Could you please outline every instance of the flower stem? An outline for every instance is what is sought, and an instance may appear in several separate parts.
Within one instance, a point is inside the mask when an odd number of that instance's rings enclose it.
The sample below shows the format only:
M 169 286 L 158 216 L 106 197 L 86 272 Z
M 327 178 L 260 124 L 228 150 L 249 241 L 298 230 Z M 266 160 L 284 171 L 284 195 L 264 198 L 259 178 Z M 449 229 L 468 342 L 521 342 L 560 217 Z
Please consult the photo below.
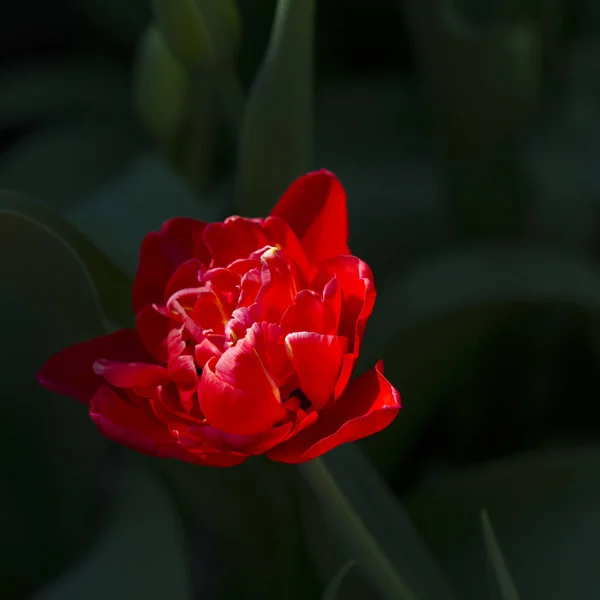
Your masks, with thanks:
M 417 600 L 415 594 L 394 567 L 376 539 L 368 529 L 322 460 L 318 458 L 300 465 L 300 470 L 310 486 L 331 513 L 337 519 L 345 538 L 355 554 L 352 558 L 356 560 L 358 565 L 368 572 L 373 583 L 387 600 Z

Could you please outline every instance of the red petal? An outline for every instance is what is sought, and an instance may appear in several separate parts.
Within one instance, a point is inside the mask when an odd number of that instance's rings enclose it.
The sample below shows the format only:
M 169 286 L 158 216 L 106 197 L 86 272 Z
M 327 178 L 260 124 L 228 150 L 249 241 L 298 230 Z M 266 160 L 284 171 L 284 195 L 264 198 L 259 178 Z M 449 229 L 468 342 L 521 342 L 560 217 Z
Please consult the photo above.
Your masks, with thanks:
M 225 267 L 236 260 L 246 258 L 252 253 L 268 244 L 268 239 L 265 234 L 260 220 L 232 216 L 226 219 L 224 223 L 212 223 L 207 226 L 203 234 L 204 241 L 212 256 L 211 267 Z
M 147 305 L 136 315 L 136 328 L 141 341 L 148 352 L 150 352 L 157 362 L 163 364 L 167 362 L 167 337 L 169 334 L 171 321 L 163 314 L 159 312 L 151 305 Z
M 140 260 L 133 286 L 132 297 L 133 308 L 135 313 L 139 312 L 146 304 L 163 303 L 165 288 L 170 278 L 179 266 L 187 260 L 195 257 L 195 239 L 200 236 L 207 224 L 190 218 L 176 218 L 166 222 L 159 232 L 152 232 L 145 237 L 140 248 Z
M 212 359 L 206 364 L 201 377 L 199 393 L 201 409 L 211 426 L 228 433 L 243 435 L 250 435 L 266 432 L 288 415 L 286 409 L 281 405 L 279 391 L 270 375 L 266 370 L 256 351 L 245 338 L 228 350 L 218 360 Z
M 342 293 L 336 275 L 330 281 L 325 284 L 322 294 L 323 301 L 330 309 L 335 316 L 335 324 L 336 328 L 334 332 L 338 331 L 341 314 L 342 298 Z
M 168 366 L 168 373 L 172 382 L 176 384 L 179 395 L 180 402 L 183 408 L 189 413 L 196 404 L 196 396 L 198 384 L 198 375 L 194 359 L 191 355 L 184 355 L 170 360 Z
M 238 452 L 248 455 L 258 455 L 263 454 L 268 450 L 275 446 L 289 435 L 294 424 L 289 422 L 262 433 L 250 436 L 228 434 L 209 426 L 202 428 L 202 434 L 204 438 L 225 451 Z
M 316 411 L 320 410 L 328 404 L 333 398 L 334 389 L 339 376 L 343 357 L 347 350 L 347 340 L 342 337 L 301 332 L 288 334 L 285 339 L 286 348 L 294 369 L 298 376 L 302 390 L 309 400 Z
M 309 290 L 302 290 L 297 295 L 292 305 L 288 307 L 281 320 L 281 326 L 284 334 L 301 331 L 330 335 L 337 333 L 338 326 L 336 317 L 332 310 L 322 299 L 317 293 Z
M 264 227 L 272 245 L 276 246 L 282 249 L 285 255 L 297 268 L 298 273 L 293 273 L 298 276 L 300 287 L 304 287 L 313 276 L 315 267 L 309 263 L 308 258 L 299 240 L 294 231 L 288 223 L 281 218 L 270 216 L 265 220 Z
M 356 257 L 352 256 L 338 256 L 321 265 L 312 286 L 315 290 L 324 290 L 329 284 L 334 275 L 342 294 L 340 320 L 338 334 L 348 338 L 350 351 L 357 357 L 368 319 L 373 309 L 376 295 L 372 272 L 368 265 Z
M 194 322 L 204 331 L 211 330 L 215 333 L 219 334 L 223 334 L 229 318 L 215 293 L 210 291 L 198 292 L 191 316 Z
M 238 308 L 247 307 L 254 303 L 259 292 L 262 284 L 261 268 L 257 267 L 250 270 L 244 274 L 241 280 L 240 287 L 241 289 L 238 304 Z
M 204 366 L 209 359 L 213 357 L 219 358 L 222 353 L 220 349 L 211 341 L 208 338 L 195 345 L 194 354 L 196 361 L 200 368 L 204 368 Z
M 166 285 L 162 302 L 166 303 L 173 294 L 184 289 L 193 288 L 198 288 L 201 284 L 202 274 L 205 268 L 201 261 L 197 259 L 189 259 L 180 265 L 170 278 Z
M 345 390 L 349 382 L 357 360 L 353 354 L 345 354 L 343 358 L 339 376 L 334 389 L 334 400 L 337 400 Z
M 170 433 L 165 425 L 155 417 L 150 407 L 148 400 L 134 400 L 108 386 L 104 385 L 99 389 L 90 402 L 90 415 L 102 434 L 114 441 L 141 452 L 161 456 L 172 456 L 179 459 L 186 453 L 184 449 L 179 447 L 176 440 Z
M 168 380 L 167 370 L 163 367 L 159 365 L 135 362 L 120 362 L 103 359 L 98 359 L 93 365 L 94 372 L 104 378 L 110 385 L 120 388 L 154 388 L 167 382 Z
M 320 413 L 315 423 L 268 452 L 267 456 L 273 460 L 288 463 L 299 463 L 313 459 L 342 444 L 358 440 L 381 430 L 388 426 L 397 415 L 401 407 L 399 394 L 383 375 L 383 367 L 381 361 L 375 367 L 360 377 L 352 381 L 342 396 L 333 404 Z
M 189 449 L 180 443 L 165 424 L 155 417 L 149 405 L 149 401 L 138 402 L 106 386 L 102 386 L 93 398 L 90 405 L 90 416 L 102 434 L 112 440 L 139 452 L 165 458 L 172 458 L 196 464 L 210 466 L 231 466 L 242 463 L 246 457 L 231 455 L 209 447 L 208 451 L 203 447 Z
M 212 291 L 216 294 L 224 308 L 225 314 L 231 314 L 237 306 L 240 289 L 240 276 L 229 269 L 221 268 L 216 268 L 208 271 L 204 274 L 203 280 L 206 284 L 207 290 Z
M 100 386 L 104 384 L 104 379 L 94 372 L 93 365 L 98 359 L 105 359 L 118 361 L 147 362 L 152 362 L 152 358 L 143 347 L 137 334 L 134 329 L 123 329 L 112 334 L 93 339 L 67 348 L 52 356 L 43 366 L 37 376 L 38 381 L 46 388 L 57 393 L 76 398 L 87 405 Z
M 301 243 L 308 257 L 314 264 L 335 256 L 351 254 L 347 246 L 348 234 L 348 220 L 345 191 L 336 176 L 324 169 L 300 177 L 288 188 L 272 211 L 271 216 L 280 217 L 291 226 Z
M 252 325 L 246 332 L 246 340 L 253 347 L 266 371 L 274 381 L 276 386 L 279 387 L 293 374 L 293 369 L 288 357 L 284 344 L 284 339 L 281 328 L 276 324 L 265 322 L 259 322 Z
M 255 301 L 261 308 L 263 320 L 273 323 L 279 323 L 283 314 L 292 303 L 296 294 L 296 287 L 289 266 L 283 259 L 279 251 L 273 248 L 263 254 L 261 261 L 263 265 L 261 276 L 261 287 Z

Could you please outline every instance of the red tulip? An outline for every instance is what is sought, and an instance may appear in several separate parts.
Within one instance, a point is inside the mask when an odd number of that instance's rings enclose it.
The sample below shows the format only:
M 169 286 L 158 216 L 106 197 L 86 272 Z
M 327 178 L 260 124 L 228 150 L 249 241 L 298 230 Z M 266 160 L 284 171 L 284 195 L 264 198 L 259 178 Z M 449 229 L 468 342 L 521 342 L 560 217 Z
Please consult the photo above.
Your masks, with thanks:
M 388 426 L 400 409 L 399 394 L 384 377 L 381 361 L 370 371 L 350 382 L 366 324 L 375 302 L 375 290 L 370 267 L 350 253 L 347 244 L 348 227 L 345 193 L 337 178 L 324 170 L 298 178 L 288 189 L 267 219 L 228 218 L 224 223 L 206 223 L 181 217 L 166 222 L 161 231 L 148 234 L 141 245 L 140 260 L 133 288 L 136 329 L 126 329 L 70 347 L 49 358 L 37 378 L 48 389 L 77 398 L 89 406 L 91 417 L 103 435 L 141 452 L 205 465 L 230 466 L 243 462 L 250 455 L 264 454 L 274 460 L 293 464 L 310 460 L 341 444 L 363 438 Z

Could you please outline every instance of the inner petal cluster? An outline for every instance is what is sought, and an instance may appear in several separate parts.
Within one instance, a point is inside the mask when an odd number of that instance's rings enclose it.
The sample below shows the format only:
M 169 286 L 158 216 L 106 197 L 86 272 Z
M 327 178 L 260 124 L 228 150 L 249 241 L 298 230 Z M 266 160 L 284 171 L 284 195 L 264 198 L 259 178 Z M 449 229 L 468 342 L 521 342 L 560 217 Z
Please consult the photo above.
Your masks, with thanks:
M 156 318 L 161 319 L 163 336 L 151 350 L 163 368 L 162 376 L 156 378 L 157 394 L 155 410 L 163 421 L 170 421 L 164 411 L 236 434 L 254 434 L 304 417 L 308 411 L 324 407 L 332 395 L 347 344 L 345 338 L 337 338 L 338 320 L 335 313 L 335 279 L 320 292 L 308 289 L 310 276 L 278 245 L 266 245 L 224 266 L 205 266 L 199 259 L 190 259 L 179 266 L 166 285 L 164 304 L 152 304 L 153 317 L 151 327 L 156 329 Z M 151 337 L 144 334 L 147 317 L 137 321 L 142 339 Z

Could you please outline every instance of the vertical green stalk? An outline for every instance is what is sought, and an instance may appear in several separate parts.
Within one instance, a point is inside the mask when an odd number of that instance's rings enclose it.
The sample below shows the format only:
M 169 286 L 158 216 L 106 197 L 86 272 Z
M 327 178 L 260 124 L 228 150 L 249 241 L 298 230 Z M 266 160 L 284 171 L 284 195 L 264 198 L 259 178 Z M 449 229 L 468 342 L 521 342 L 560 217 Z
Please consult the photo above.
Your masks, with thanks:
M 390 600 L 417 600 L 417 597 L 407 583 L 394 567 L 376 539 L 367 528 L 321 459 L 319 458 L 300 465 L 300 470 L 313 490 L 331 513 L 335 514 L 354 553 L 353 557 L 359 566 L 368 574 L 371 581 L 385 599 Z
M 245 215 L 255 215 L 268 214 L 280 195 L 293 180 L 308 171 L 312 165 L 313 143 L 313 59 L 315 0 L 279 0 L 277 7 L 268 48 L 257 76 L 251 88 L 244 116 L 238 152 L 237 196 L 238 212 Z

